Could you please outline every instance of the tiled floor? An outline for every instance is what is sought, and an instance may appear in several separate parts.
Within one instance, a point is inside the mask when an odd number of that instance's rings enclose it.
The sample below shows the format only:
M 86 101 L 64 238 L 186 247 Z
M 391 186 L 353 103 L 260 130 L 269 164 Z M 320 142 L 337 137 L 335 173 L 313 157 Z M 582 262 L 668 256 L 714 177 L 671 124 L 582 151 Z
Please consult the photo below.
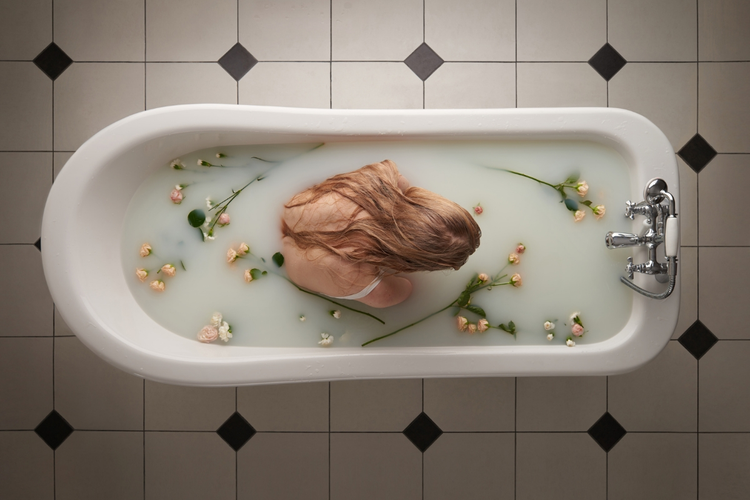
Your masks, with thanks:
M 750 301 L 750 239 L 747 221 L 750 169 L 750 2 L 743 0 L 303 0 L 4 0 L 0 5 L 0 189 L 7 210 L 0 245 L 0 499 L 18 499 L 438 499 L 747 499 L 750 495 L 750 331 L 741 311 Z M 354 381 L 261 387 L 205 389 L 169 386 L 138 379 L 112 368 L 83 346 L 57 315 L 44 281 L 38 247 L 43 204 L 50 186 L 72 152 L 97 130 L 129 114 L 163 105 L 197 102 L 352 108 L 611 106 L 639 111 L 662 128 L 680 157 L 682 236 L 682 310 L 673 339 L 655 360 L 634 373 L 613 377 Z

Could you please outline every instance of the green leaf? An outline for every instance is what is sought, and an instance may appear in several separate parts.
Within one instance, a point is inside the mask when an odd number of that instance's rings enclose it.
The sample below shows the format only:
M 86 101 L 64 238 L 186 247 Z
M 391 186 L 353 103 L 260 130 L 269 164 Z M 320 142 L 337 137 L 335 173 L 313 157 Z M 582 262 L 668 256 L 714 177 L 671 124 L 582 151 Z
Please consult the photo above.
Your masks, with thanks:
M 182 269 L 186 271 L 186 269 L 182 260 L 180 260 L 180 262 Z
M 512 321 L 510 321 L 508 325 L 511 331 L 514 333 L 516 328 L 514 322 Z
M 497 327 L 500 329 L 506 332 L 510 333 L 508 329 L 504 324 L 501 324 Z
M 251 275 L 253 279 L 254 280 L 259 279 L 263 274 L 264 273 L 260 270 L 256 268 L 254 268 L 250 270 Z
M 574 212 L 578 210 L 578 204 L 575 200 L 567 198 L 566 198 L 564 202 L 567 209 Z
M 586 205 L 586 206 L 590 207 L 592 203 L 590 200 L 584 200 L 579 203 Z
M 281 267 L 284 263 L 284 257 L 280 252 L 276 252 L 272 257 L 273 262 L 279 267 Z
M 575 172 L 568 177 L 565 182 L 567 184 L 571 184 L 575 183 L 579 180 L 580 176 L 581 175 L 577 172 Z
M 467 305 L 471 297 L 470 293 L 466 290 L 459 295 L 458 302 L 459 307 L 463 307 Z
M 486 314 L 484 310 L 480 307 L 475 305 L 469 305 L 465 306 L 465 308 L 470 311 L 484 318 L 486 318 Z
M 196 228 L 200 228 L 204 224 L 206 217 L 204 211 L 200 209 L 196 209 L 191 211 L 188 215 L 188 221 L 191 226 Z

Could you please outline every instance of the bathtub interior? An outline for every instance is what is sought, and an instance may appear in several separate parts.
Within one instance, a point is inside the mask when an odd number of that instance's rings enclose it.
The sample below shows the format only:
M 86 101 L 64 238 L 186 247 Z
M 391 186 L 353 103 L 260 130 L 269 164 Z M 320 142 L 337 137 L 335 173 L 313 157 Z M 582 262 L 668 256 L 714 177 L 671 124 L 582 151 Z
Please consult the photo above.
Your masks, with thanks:
M 195 366 L 220 364 L 269 363 L 283 359 L 314 359 L 323 364 L 336 358 L 353 356 L 364 363 L 364 358 L 387 354 L 402 359 L 400 376 L 447 376 L 463 374 L 461 366 L 447 364 L 433 373 L 413 372 L 408 368 L 415 357 L 469 355 L 491 372 L 494 354 L 533 354 L 538 364 L 535 372 L 551 374 L 545 367 L 565 346 L 530 346 L 395 348 L 380 347 L 323 349 L 317 348 L 260 348 L 226 345 L 204 345 L 173 333 L 158 324 L 142 311 L 129 291 L 120 264 L 120 235 L 125 214 L 133 193 L 156 168 L 187 152 L 209 147 L 248 144 L 316 143 L 333 141 L 438 140 L 446 136 L 442 133 L 388 133 L 370 134 L 279 132 L 250 127 L 227 127 L 223 130 L 215 126 L 208 130 L 197 130 L 153 136 L 144 139 L 120 140 L 116 134 L 104 134 L 91 140 L 75 153 L 56 181 L 59 189 L 78 201 L 72 213 L 53 213 L 45 224 L 63 224 L 66 230 L 61 244 L 70 249 L 63 264 L 71 289 L 65 295 L 52 293 L 63 318 L 87 345 L 104 358 L 128 371 L 139 374 L 129 356 L 146 359 L 191 363 Z M 584 359 L 627 346 L 632 337 L 640 334 L 638 352 L 651 352 L 646 358 L 629 348 L 618 362 L 609 362 L 608 372 L 613 373 L 634 369 L 627 356 L 640 356 L 639 364 L 645 363 L 660 351 L 667 339 L 642 335 L 647 320 L 657 328 L 659 322 L 676 323 L 676 310 L 666 314 L 654 314 L 651 300 L 636 294 L 629 321 L 619 333 L 605 341 L 576 347 L 575 356 Z M 677 192 L 676 164 L 652 165 L 646 168 L 636 164 L 638 156 L 628 145 L 607 133 L 558 132 L 533 135 L 508 132 L 494 135 L 470 133 L 450 135 L 451 139 L 468 140 L 591 140 L 616 149 L 630 166 L 631 200 L 642 200 L 642 189 L 650 178 L 658 176 L 666 179 L 672 192 Z M 623 217 L 610 217 L 606 230 L 640 232 L 641 220 L 632 222 Z M 504 371 L 530 372 L 526 357 L 504 357 Z M 653 292 L 665 289 L 652 278 L 639 275 L 634 283 Z M 104 331 L 117 342 L 95 342 Z M 644 251 L 634 253 L 636 263 L 646 259 Z M 63 219 L 71 217 L 84 223 L 69 224 Z M 623 207 L 607 207 L 616 215 Z M 668 301 L 680 300 L 678 290 Z M 86 314 L 75 314 L 83 308 Z M 289 379 L 300 380 L 299 374 Z

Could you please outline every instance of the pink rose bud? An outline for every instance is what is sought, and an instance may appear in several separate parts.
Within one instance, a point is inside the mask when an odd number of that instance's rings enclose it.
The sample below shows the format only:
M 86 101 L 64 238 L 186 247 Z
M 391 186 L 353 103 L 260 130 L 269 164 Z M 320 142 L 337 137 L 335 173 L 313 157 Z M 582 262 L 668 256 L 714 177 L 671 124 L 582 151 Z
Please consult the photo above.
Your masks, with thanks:
M 524 244 L 520 243 L 519 243 L 515 250 L 515 253 L 519 254 L 523 254 L 525 252 L 526 248 Z
M 246 269 L 244 272 L 244 281 L 246 281 L 248 283 L 252 282 L 253 280 L 252 274 L 250 269 Z
M 136 271 L 136 275 L 138 279 L 142 282 L 145 282 L 149 273 L 146 269 L 142 268 L 137 268 Z
M 511 253 L 508 258 L 508 262 L 514 265 L 516 265 L 520 264 L 520 260 L 519 256 L 515 253 Z
M 484 332 L 488 330 L 489 328 L 489 324 L 488 320 L 483 318 L 479 320 L 477 324 L 477 328 L 479 332 Z
M 574 214 L 574 221 L 577 222 L 581 221 L 585 216 L 586 215 L 584 211 L 580 210 L 577 210 Z
M 184 197 L 182 191 L 177 189 L 173 189 L 170 195 L 170 198 L 174 204 L 180 204 Z
M 469 334 L 473 334 L 476 333 L 477 329 L 477 325 L 472 323 L 469 323 L 467 329 L 467 330 Z
M 601 219 L 605 214 L 606 210 L 604 205 L 597 205 L 593 210 L 594 215 L 597 220 Z
M 511 278 L 511 282 L 513 286 L 518 287 L 522 286 L 522 279 L 520 274 L 516 273 L 514 274 L 513 274 Z
M 236 261 L 238 257 L 238 253 L 232 248 L 230 248 L 227 252 L 227 262 L 231 264 L 235 262 Z
M 583 197 L 588 193 L 589 187 L 586 181 L 579 181 L 577 185 L 576 186 L 576 190 L 581 197 Z
M 222 213 L 219 217 L 217 222 L 220 226 L 224 226 L 229 224 L 230 222 L 230 216 L 226 213 Z
M 473 207 L 475 214 L 480 215 L 483 213 L 483 209 L 480 205 L 476 205 L 478 206 Z
M 140 249 L 139 253 L 141 257 L 145 257 L 151 254 L 152 252 L 152 248 L 148 243 L 144 243 Z
M 205 343 L 209 343 L 214 341 L 218 338 L 219 334 L 218 330 L 215 326 L 207 325 L 202 328 L 198 335 L 198 341 Z
M 458 316 L 457 319 L 457 326 L 458 330 L 463 332 L 467 330 L 468 322 L 467 318 L 466 318 L 462 316 Z
M 239 256 L 243 256 L 248 253 L 249 253 L 250 248 L 249 247 L 246 243 L 242 242 L 239 247 L 237 252 Z
M 159 280 L 155 280 L 150 283 L 150 288 L 155 291 L 159 292 L 163 292 L 165 289 L 165 285 L 163 281 Z
M 489 276 L 485 273 L 482 273 L 478 275 L 478 278 L 477 278 L 480 283 L 484 283 L 488 281 L 489 280 Z
M 576 323 L 571 328 L 573 335 L 579 337 L 584 334 L 584 329 L 582 325 Z
M 165 264 L 161 269 L 162 273 L 163 273 L 167 276 L 172 277 L 175 275 L 176 271 L 175 267 L 173 265 L 169 264 Z

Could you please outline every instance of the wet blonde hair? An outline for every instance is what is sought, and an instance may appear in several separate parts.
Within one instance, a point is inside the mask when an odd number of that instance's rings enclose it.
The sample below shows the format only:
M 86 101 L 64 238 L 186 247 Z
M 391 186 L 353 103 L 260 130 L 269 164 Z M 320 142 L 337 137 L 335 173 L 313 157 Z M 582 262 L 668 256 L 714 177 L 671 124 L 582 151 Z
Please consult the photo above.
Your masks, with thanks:
M 302 207 L 314 203 L 325 195 L 335 194 L 354 203 L 356 207 L 340 230 L 319 230 L 311 227 L 295 231 L 282 220 L 282 234 L 289 236 L 299 249 L 321 248 L 354 264 L 369 264 L 388 271 L 406 273 L 454 269 L 460 268 L 480 244 L 481 230 L 469 212 L 457 204 L 428 190 L 411 186 L 403 193 L 398 187 L 398 168 L 389 159 L 379 163 L 371 164 L 353 172 L 337 175 L 298 194 L 286 204 L 286 208 Z M 363 210 L 368 215 L 356 218 Z

